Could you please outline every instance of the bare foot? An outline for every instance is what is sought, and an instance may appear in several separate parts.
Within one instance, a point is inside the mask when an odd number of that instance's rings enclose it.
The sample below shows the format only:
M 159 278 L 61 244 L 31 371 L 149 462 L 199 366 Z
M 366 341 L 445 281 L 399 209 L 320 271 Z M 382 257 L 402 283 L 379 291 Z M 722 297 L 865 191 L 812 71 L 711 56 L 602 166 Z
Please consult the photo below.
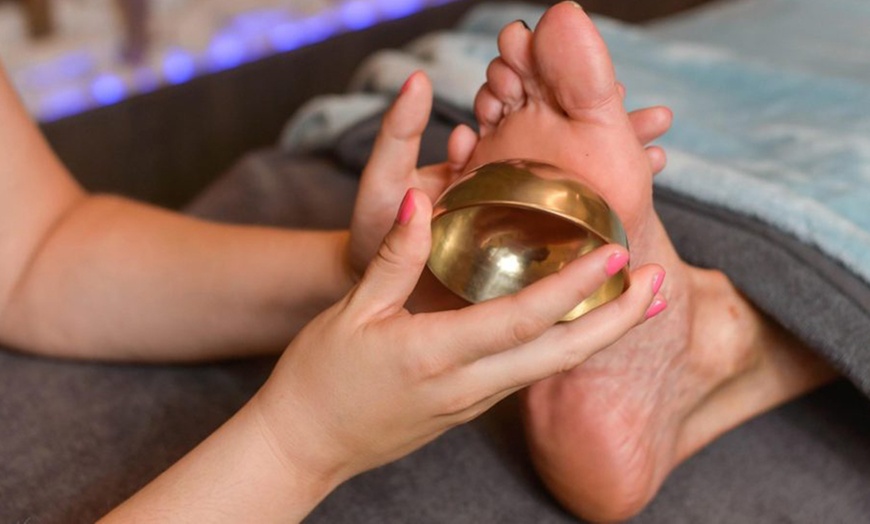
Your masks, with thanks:
M 665 266 L 668 277 L 661 291 L 669 305 L 666 311 L 574 370 L 531 387 L 525 397 L 524 417 L 533 459 L 544 481 L 567 508 L 586 519 L 601 521 L 623 520 L 639 512 L 653 497 L 674 467 L 724 432 L 750 418 L 830 380 L 835 373 L 752 307 L 721 273 L 690 267 L 679 259 L 652 206 L 652 173 L 664 165 L 661 151 L 643 149 L 644 129 L 660 128 L 661 110 L 627 116 L 606 47 L 589 19 L 578 5 L 566 1 L 547 10 L 533 34 L 520 23 L 509 24 L 498 38 L 501 57 L 492 63 L 474 109 L 481 124 L 481 137 L 470 164 L 510 158 L 540 159 L 570 170 L 603 195 L 624 222 L 632 250 L 632 264 L 655 262 Z

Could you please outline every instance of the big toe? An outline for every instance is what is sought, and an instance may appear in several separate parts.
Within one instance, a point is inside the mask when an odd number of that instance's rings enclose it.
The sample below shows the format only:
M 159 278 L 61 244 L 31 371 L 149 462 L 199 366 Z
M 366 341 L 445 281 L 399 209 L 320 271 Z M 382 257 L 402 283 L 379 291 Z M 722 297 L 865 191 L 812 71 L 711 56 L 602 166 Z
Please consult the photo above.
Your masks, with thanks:
M 543 16 L 534 33 L 533 53 L 542 82 L 548 89 L 554 103 L 572 118 L 579 119 L 600 116 L 596 112 L 609 107 L 622 109 L 618 88 L 612 63 L 604 41 L 590 19 L 579 5 L 570 1 L 565 1 L 549 9 Z

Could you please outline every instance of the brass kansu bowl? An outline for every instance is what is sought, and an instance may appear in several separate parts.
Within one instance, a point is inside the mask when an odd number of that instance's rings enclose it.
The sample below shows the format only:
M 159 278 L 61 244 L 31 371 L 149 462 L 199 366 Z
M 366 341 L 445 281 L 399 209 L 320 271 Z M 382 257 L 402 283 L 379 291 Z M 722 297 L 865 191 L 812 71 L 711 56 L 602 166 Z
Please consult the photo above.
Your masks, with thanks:
M 578 181 L 575 176 L 549 164 L 525 160 L 510 160 L 483 165 L 471 171 L 449 187 L 434 205 L 432 224 L 432 249 L 428 262 L 429 269 L 446 287 L 468 301 L 474 303 L 512 293 L 560 269 L 573 260 L 605 244 L 614 243 L 628 247 L 622 223 L 602 197 Z M 563 321 L 572 320 L 617 297 L 628 287 L 628 270 L 624 268 L 564 317 Z

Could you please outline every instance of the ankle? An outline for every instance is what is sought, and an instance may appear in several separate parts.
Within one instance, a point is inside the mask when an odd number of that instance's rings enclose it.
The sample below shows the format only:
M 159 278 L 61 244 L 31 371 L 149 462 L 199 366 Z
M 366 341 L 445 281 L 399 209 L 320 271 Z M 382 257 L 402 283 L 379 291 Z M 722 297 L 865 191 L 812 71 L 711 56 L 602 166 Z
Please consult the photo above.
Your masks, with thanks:
M 697 268 L 689 266 L 688 279 L 689 296 L 688 301 L 690 323 L 689 350 L 696 371 L 700 373 L 711 390 L 726 381 L 760 367 L 763 362 L 760 340 L 764 337 L 765 319 L 736 288 L 728 277 L 720 271 Z
M 818 356 L 804 346 L 791 334 L 755 308 L 737 291 L 725 276 L 699 274 L 700 290 L 706 294 L 701 301 L 716 305 L 720 303 L 719 296 L 730 297 L 721 300 L 720 317 L 711 317 L 704 321 L 721 328 L 718 335 L 714 332 L 710 336 L 712 342 L 705 342 L 706 336 L 695 336 L 694 351 L 702 355 L 695 359 L 706 374 L 705 396 L 683 417 L 676 446 L 676 464 L 692 455 L 727 431 L 762 413 L 797 397 L 836 378 L 836 372 Z

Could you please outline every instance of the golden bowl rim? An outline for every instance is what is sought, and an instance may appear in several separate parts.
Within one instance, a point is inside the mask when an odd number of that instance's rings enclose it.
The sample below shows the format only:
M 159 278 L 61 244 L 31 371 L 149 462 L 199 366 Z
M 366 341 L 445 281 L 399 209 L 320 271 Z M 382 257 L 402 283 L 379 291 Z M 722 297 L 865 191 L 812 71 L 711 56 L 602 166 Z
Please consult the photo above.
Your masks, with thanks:
M 431 220 L 432 224 L 443 215 L 464 209 L 487 206 L 503 206 L 527 209 L 557 216 L 574 224 L 593 234 L 607 243 L 619 244 L 628 249 L 628 238 L 622 221 L 609 204 L 598 192 L 585 183 L 569 177 L 558 177 L 550 178 L 538 176 L 526 167 L 530 164 L 535 164 L 560 172 L 570 172 L 550 163 L 534 159 L 519 159 L 515 158 L 484 163 L 470 169 L 450 184 L 439 196 L 434 203 Z M 588 221 L 568 212 L 541 204 L 536 201 L 527 201 L 516 199 L 491 199 L 469 200 L 448 208 L 444 203 L 444 198 L 459 186 L 473 178 L 481 168 L 503 164 L 513 169 L 523 171 L 531 175 L 535 182 L 570 190 L 584 200 L 591 199 L 606 210 L 606 232 L 601 231 Z

